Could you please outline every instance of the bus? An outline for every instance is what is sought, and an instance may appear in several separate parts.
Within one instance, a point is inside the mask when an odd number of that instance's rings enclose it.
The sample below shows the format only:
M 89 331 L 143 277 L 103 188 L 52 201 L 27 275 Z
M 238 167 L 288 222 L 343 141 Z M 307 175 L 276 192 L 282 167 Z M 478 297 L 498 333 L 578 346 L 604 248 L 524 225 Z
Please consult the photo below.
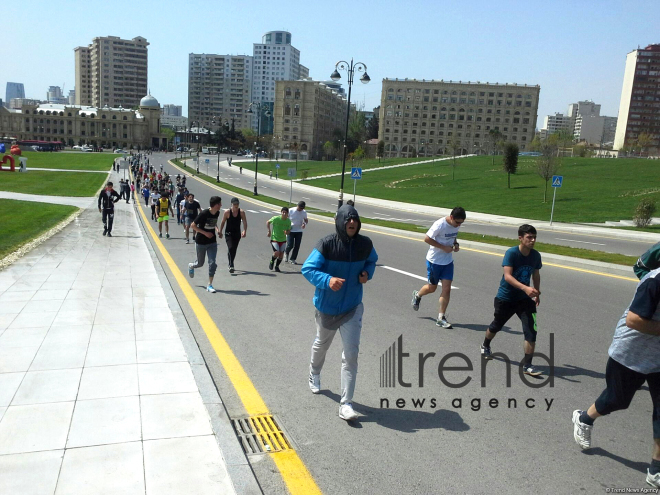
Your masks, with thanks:
M 216 154 L 218 150 L 218 148 L 216 147 L 203 147 L 202 149 L 202 153 L 205 154 Z

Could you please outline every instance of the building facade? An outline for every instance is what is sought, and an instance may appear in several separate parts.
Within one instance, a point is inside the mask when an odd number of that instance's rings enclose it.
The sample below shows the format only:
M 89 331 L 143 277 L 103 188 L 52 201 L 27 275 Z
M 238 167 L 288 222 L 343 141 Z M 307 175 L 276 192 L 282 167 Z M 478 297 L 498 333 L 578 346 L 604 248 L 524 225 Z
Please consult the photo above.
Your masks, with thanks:
M 182 116 L 182 106 L 180 105 L 168 104 L 164 104 L 162 110 L 162 114 L 166 116 Z
M 96 37 L 88 47 L 78 47 L 74 50 L 75 56 L 76 103 L 80 105 L 88 105 L 97 107 L 128 108 L 138 107 L 141 97 L 148 92 L 148 41 L 142 37 L 137 37 L 130 40 L 125 40 L 118 37 Z
M 457 144 L 460 154 L 487 154 L 491 148 L 488 137 L 490 130 L 498 130 L 504 140 L 517 143 L 521 151 L 526 149 L 533 139 L 536 125 L 540 87 L 536 85 L 514 84 L 501 84 L 405 79 L 383 79 L 380 111 L 379 140 L 385 141 L 385 156 L 392 157 L 431 156 L 451 153 L 450 144 Z
M 651 136 L 649 151 L 653 150 L 657 152 L 660 147 L 660 44 L 652 44 L 645 48 L 632 51 L 627 55 L 616 132 L 614 142 L 614 150 L 620 150 L 626 145 L 636 141 L 640 134 L 647 134 Z
M 21 109 L 23 105 L 36 105 L 41 103 L 39 100 L 27 98 L 13 98 L 7 106 L 10 109 Z
M 345 98 L 321 82 L 309 80 L 277 81 L 275 87 L 273 148 L 276 158 L 295 158 L 296 152 L 299 159 L 320 159 L 323 155 L 323 144 L 334 139 L 333 130 L 338 129 L 343 129 L 345 124 L 347 102 Z
M 120 147 L 125 149 L 168 148 L 167 136 L 160 132 L 161 120 L 160 106 L 157 100 L 149 95 L 141 99 L 138 110 L 131 110 L 123 108 L 95 107 L 44 103 L 24 104 L 20 110 L 11 110 L 0 107 L 0 137 L 17 141 L 34 141 L 61 142 L 68 146 L 88 144 L 95 147 L 114 148 Z
M 251 127 L 251 117 L 248 111 L 251 100 L 252 57 L 245 55 L 231 55 L 197 54 L 190 53 L 189 59 L 188 112 L 188 118 L 191 126 L 204 127 L 212 129 L 224 123 L 233 121 L 236 129 Z
M 573 121 L 571 117 L 567 115 L 560 113 L 556 113 L 553 115 L 548 115 L 544 117 L 544 121 L 543 126 L 541 130 L 546 132 L 543 133 L 546 137 L 559 131 L 565 131 L 569 133 L 573 133 Z
M 24 87 L 23 83 L 7 82 L 6 87 L 6 96 L 5 100 L 6 104 L 10 103 L 12 99 L 25 99 L 25 94 Z
M 161 127 L 167 127 L 172 129 L 187 128 L 188 126 L 188 118 L 184 116 L 161 115 Z
M 68 96 L 67 100 L 68 99 L 67 103 L 71 105 L 75 105 L 75 90 L 70 90 Z
M 69 104 L 68 98 L 63 95 L 62 90 L 59 86 L 50 86 L 47 92 L 47 96 L 46 100 L 48 103 L 63 104 Z

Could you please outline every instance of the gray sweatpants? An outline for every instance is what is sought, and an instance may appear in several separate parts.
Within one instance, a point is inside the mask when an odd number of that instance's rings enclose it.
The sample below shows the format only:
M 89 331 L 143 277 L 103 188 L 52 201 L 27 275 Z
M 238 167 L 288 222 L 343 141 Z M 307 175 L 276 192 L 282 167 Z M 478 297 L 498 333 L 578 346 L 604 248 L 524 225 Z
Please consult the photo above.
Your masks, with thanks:
M 358 364 L 358 357 L 364 304 L 360 303 L 351 319 L 342 324 L 338 329 L 341 335 L 343 348 L 341 375 L 341 404 L 351 402 L 354 394 Z M 317 334 L 311 352 L 310 372 L 314 374 L 320 374 L 325 360 L 326 354 L 338 330 L 331 330 L 322 327 L 320 315 L 316 318 Z
M 217 243 L 205 244 L 196 244 L 196 249 L 197 259 L 194 263 L 193 267 L 198 268 L 204 265 L 205 257 L 208 257 L 209 277 L 214 277 L 216 270 L 217 266 L 216 262 L 217 252 Z

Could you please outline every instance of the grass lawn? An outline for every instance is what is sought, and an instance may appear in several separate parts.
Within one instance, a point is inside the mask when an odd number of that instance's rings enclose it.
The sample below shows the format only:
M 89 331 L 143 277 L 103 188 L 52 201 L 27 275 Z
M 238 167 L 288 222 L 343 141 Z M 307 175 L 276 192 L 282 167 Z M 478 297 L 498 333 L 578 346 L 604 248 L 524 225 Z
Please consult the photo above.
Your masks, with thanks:
M 329 174 L 337 173 L 341 173 L 342 163 L 341 159 L 333 161 L 298 161 L 297 168 L 297 177 L 301 179 L 303 171 L 307 171 L 308 177 L 312 177 Z M 350 173 L 351 167 L 356 166 L 366 169 L 427 160 L 432 160 L 431 156 L 424 158 L 393 158 L 381 159 L 380 164 L 378 159 L 365 159 L 360 164 L 354 163 L 347 159 L 346 166 L 346 170 Z M 273 159 L 259 158 L 259 169 L 261 173 L 267 173 L 272 170 L 274 176 L 276 169 L 276 164 L 280 162 L 279 177 L 286 177 L 288 168 L 296 168 L 296 161 L 280 161 Z M 254 171 L 254 160 L 247 162 L 242 162 L 234 161 L 233 166 L 241 166 L 245 169 Z M 203 159 L 207 155 L 200 155 L 200 171 L 204 165 Z M 226 160 L 224 164 L 226 167 Z
M 495 167 L 491 163 L 491 157 L 480 156 L 458 159 L 453 180 L 451 160 L 435 163 L 366 173 L 357 185 L 357 194 L 402 202 L 449 208 L 460 205 L 470 211 L 549 221 L 553 189 L 548 185 L 547 202 L 543 203 L 544 181 L 536 174 L 536 159 L 532 157 L 520 157 L 517 174 L 511 176 L 511 189 L 507 189 L 507 176 L 502 169 L 502 156 L 495 157 Z M 565 158 L 558 173 L 564 177 L 563 185 L 557 192 L 554 220 L 558 222 L 599 222 L 631 219 L 636 205 L 643 198 L 655 199 L 660 206 L 660 166 L 656 161 L 631 159 Z M 304 181 L 310 185 L 335 190 L 339 189 L 340 177 Z M 350 178 L 346 175 L 345 190 L 353 190 Z
M 0 224 L 0 258 L 4 257 L 17 249 L 22 245 L 37 237 L 78 210 L 75 206 L 53 205 L 45 203 L 41 203 L 0 199 L 0 216 L 3 220 Z M 28 223 L 24 219 L 29 219 Z
M 107 174 L 96 173 L 57 172 L 43 171 L 30 171 L 26 173 L 15 172 L 11 173 L 0 172 L 0 190 L 20 193 L 59 196 L 86 197 L 94 195 L 105 182 L 107 178 Z
M 67 170 L 85 170 L 108 171 L 110 170 L 114 159 L 123 156 L 119 154 L 103 153 L 73 152 L 71 153 L 55 152 L 36 152 L 24 151 L 22 156 L 28 158 L 27 164 L 28 168 L 47 168 Z M 18 159 L 16 161 L 18 166 Z

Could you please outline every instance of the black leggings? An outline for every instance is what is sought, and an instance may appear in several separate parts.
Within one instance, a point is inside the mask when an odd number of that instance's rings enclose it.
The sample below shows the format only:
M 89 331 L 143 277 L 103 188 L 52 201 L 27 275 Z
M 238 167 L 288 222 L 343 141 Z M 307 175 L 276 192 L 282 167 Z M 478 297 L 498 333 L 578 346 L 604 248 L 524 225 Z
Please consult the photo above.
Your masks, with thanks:
M 637 390 L 646 382 L 648 385 L 653 404 L 653 427 L 654 439 L 660 439 L 660 373 L 643 374 L 630 369 L 609 357 L 606 368 L 606 381 L 607 387 L 596 401 L 595 406 L 598 413 L 602 415 L 606 415 L 619 410 L 624 410 L 628 408 Z
M 228 249 L 228 262 L 230 266 L 234 267 L 234 260 L 236 256 L 237 249 L 241 239 L 241 235 L 240 232 L 225 232 L 225 239 Z

